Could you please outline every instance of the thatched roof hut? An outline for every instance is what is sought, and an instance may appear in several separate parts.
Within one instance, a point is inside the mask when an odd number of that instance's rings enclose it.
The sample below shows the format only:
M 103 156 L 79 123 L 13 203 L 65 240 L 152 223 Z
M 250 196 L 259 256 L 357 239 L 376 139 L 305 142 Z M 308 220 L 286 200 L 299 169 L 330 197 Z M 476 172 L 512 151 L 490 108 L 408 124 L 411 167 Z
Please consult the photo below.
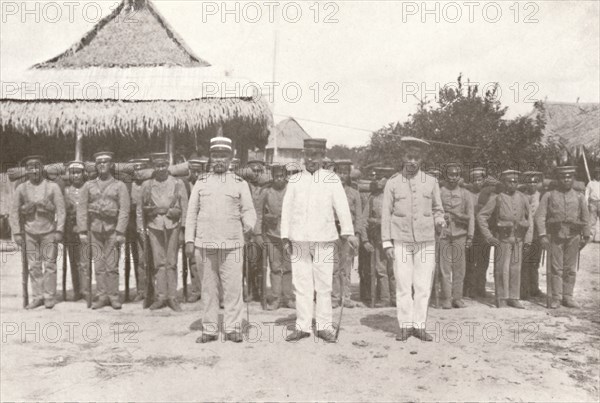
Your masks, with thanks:
M 83 146 L 83 157 L 88 157 L 100 147 L 112 149 L 122 159 L 150 151 L 178 148 L 190 153 L 199 148 L 205 150 L 209 140 L 222 126 L 224 134 L 233 139 L 239 158 L 245 160 L 246 149 L 265 146 L 272 117 L 269 106 L 249 80 L 232 78 L 218 70 L 192 52 L 158 12 L 149 0 L 124 0 L 119 6 L 65 52 L 47 61 L 35 65 L 14 80 L 4 80 L 0 102 L 0 123 L 3 163 L 15 161 L 28 152 L 42 152 L 55 160 L 73 159 L 76 141 Z M 135 23 L 124 23 L 128 18 L 135 19 Z
M 303 143 L 305 138 L 312 138 L 295 119 L 290 117 L 280 122 L 272 129 L 265 149 L 266 153 L 266 160 L 269 164 L 275 162 L 282 163 L 293 163 L 298 162 L 302 159 Z M 275 142 L 277 146 L 277 157 L 274 162 L 274 154 Z

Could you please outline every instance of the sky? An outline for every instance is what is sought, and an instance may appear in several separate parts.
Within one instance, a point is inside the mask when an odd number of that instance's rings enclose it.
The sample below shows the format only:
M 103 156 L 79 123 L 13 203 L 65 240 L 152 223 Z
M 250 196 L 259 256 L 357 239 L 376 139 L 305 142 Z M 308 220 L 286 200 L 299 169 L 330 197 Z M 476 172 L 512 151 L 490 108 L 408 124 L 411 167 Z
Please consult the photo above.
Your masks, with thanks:
M 292 115 L 312 137 L 326 137 L 329 145 L 361 146 L 368 143 L 371 132 L 389 123 L 406 120 L 422 98 L 435 101 L 436 88 L 455 83 L 457 75 L 488 88 L 498 82 L 502 104 L 509 107 L 509 118 L 531 112 L 535 100 L 555 102 L 600 102 L 600 1 L 458 1 L 454 2 L 418 1 L 300 1 L 296 2 L 258 1 L 253 2 L 181 0 L 154 0 L 155 7 L 198 56 L 234 76 L 247 78 L 265 88 L 280 83 L 271 93 L 275 123 Z M 78 40 L 117 5 L 119 0 L 71 1 L 1 1 L 0 44 L 0 73 L 4 82 L 34 64 L 56 56 Z

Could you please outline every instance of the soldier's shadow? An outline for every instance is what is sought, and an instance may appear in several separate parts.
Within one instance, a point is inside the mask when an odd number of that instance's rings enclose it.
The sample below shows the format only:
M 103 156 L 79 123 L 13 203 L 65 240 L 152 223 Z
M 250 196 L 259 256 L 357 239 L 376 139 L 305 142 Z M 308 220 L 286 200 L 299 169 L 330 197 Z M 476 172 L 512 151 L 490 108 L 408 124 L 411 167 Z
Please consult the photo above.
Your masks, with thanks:
M 399 329 L 396 316 L 392 316 L 380 313 L 364 316 L 360 321 L 361 325 L 363 325 L 373 329 L 383 331 L 387 333 L 396 334 Z

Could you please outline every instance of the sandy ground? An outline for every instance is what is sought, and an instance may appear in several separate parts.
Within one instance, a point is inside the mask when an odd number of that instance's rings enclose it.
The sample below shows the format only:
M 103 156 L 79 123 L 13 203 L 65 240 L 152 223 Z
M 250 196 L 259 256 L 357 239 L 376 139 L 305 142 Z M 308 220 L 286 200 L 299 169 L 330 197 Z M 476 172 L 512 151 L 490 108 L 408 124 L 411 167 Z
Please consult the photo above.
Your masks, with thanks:
M 284 342 L 286 326 L 294 320 L 294 311 L 289 309 L 265 313 L 256 302 L 250 305 L 250 321 L 256 324 L 249 333 L 249 340 L 241 344 L 220 341 L 206 345 L 196 344 L 201 303 L 183 304 L 184 312 L 176 314 L 168 310 L 149 312 L 136 303 L 125 304 L 121 312 L 106 308 L 100 311 L 87 310 L 84 302 L 59 303 L 53 310 L 24 311 L 21 307 L 19 252 L 2 252 L 0 315 L 2 324 L 0 388 L 1 401 L 37 400 L 68 401 L 196 401 L 280 401 L 332 400 L 341 401 L 598 401 L 600 348 L 599 244 L 592 244 L 583 251 L 576 289 L 577 300 L 584 306 L 581 310 L 545 310 L 544 301 L 524 302 L 528 310 L 495 309 L 489 301 L 466 300 L 468 308 L 460 310 L 429 310 L 430 330 L 438 339 L 431 344 L 412 338 L 405 342 L 394 341 L 397 325 L 394 308 L 371 309 L 367 308 L 345 309 L 339 343 L 328 345 L 313 337 L 294 344 Z M 545 276 L 542 272 L 542 289 L 545 285 Z

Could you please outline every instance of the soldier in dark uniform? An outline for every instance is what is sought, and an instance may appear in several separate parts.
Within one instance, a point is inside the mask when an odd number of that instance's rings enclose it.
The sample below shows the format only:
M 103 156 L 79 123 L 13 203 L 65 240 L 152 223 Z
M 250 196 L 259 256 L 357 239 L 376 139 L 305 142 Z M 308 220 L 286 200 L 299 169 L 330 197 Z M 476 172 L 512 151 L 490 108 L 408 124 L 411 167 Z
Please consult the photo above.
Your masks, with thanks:
M 177 299 L 177 266 L 179 246 L 183 245 L 184 235 L 183 221 L 187 211 L 188 198 L 185 186 L 181 180 L 169 175 L 169 155 L 165 153 L 153 153 L 151 157 L 151 162 L 154 169 L 153 178 L 144 182 L 141 191 L 141 199 L 142 203 L 137 205 L 137 225 L 140 230 L 147 229 L 153 260 L 156 283 L 155 287 L 156 293 L 155 299 L 149 308 L 153 311 L 167 306 L 178 313 L 182 310 Z
M 250 296 L 254 301 L 261 301 L 262 275 L 262 251 L 254 236 L 245 247 L 245 253 L 248 255 L 246 260 L 249 265 L 248 270 L 249 279 L 247 279 L 249 288 Z M 253 172 L 246 178 L 252 197 L 254 207 L 257 208 L 263 192 L 264 188 L 261 183 L 260 179 L 265 170 L 265 162 L 260 160 L 249 160 L 246 167 Z
M 77 226 L 80 233 L 80 240 L 85 243 L 91 243 L 91 250 L 95 271 L 97 290 L 97 299 L 92 306 L 92 309 L 99 309 L 110 304 L 115 309 L 121 309 L 122 305 L 119 296 L 119 276 L 118 267 L 120 251 L 120 247 L 124 245 L 130 210 L 130 198 L 125 183 L 115 179 L 111 172 L 113 165 L 113 152 L 105 152 L 94 153 L 98 177 L 85 183 L 81 191 L 81 200 L 77 210 Z M 88 229 L 92 238 L 88 240 Z
M 494 263 L 494 275 L 496 295 L 496 303 L 498 308 L 509 306 L 520 309 L 526 309 L 520 302 L 520 278 L 523 244 L 529 241 L 526 237 L 527 231 L 532 222 L 530 211 L 529 202 L 526 196 L 517 190 L 520 172 L 513 170 L 506 170 L 500 175 L 503 187 L 502 192 L 491 196 L 486 204 L 479 212 L 477 216 L 477 222 L 486 241 L 495 248 Z M 496 224 L 490 229 L 489 219 Z
M 77 208 L 80 202 L 81 191 L 86 179 L 85 176 L 85 166 L 83 162 L 79 161 L 73 161 L 67 164 L 67 168 L 69 184 L 64 190 L 66 213 L 65 232 L 64 234 L 65 240 L 64 244 L 67 248 L 70 262 L 73 287 L 75 295 L 74 300 L 76 301 L 82 298 L 87 299 L 89 292 L 88 287 L 89 281 L 89 267 L 87 258 L 89 253 L 88 245 L 80 241 L 79 236 L 79 231 L 77 225 Z
M 188 180 L 184 182 L 189 197 L 192 188 L 200 176 L 208 172 L 208 158 L 204 157 L 195 157 L 188 160 L 189 175 Z M 200 266 L 196 264 L 195 255 L 189 257 L 189 270 L 191 278 L 191 289 L 187 299 L 187 303 L 194 303 L 201 299 L 201 284 L 202 274 L 198 270 Z
M 340 237 L 336 243 L 332 287 L 332 302 L 333 308 L 337 308 L 341 304 L 342 298 L 342 293 L 344 293 L 344 306 L 347 308 L 353 308 L 358 305 L 351 298 L 351 275 L 354 263 L 354 258 L 358 251 L 353 249 L 347 239 Z M 347 159 L 335 161 L 334 171 L 339 177 L 343 185 L 345 191 L 349 206 L 356 238 L 360 239 L 361 230 L 363 226 L 362 207 L 360 195 L 358 191 L 352 185 L 351 177 L 352 167 L 352 161 Z M 336 227 L 340 230 L 342 229 L 336 217 Z
M 43 178 L 43 161 L 41 156 L 29 156 L 22 161 L 27 171 L 28 181 L 22 183 L 16 188 L 10 214 L 10 224 L 15 242 L 26 249 L 32 289 L 33 300 L 27 305 L 26 309 L 33 309 L 43 305 L 48 309 L 53 308 L 56 302 L 56 264 L 58 243 L 62 241 L 65 221 L 65 209 L 63 195 L 58 185 Z
M 576 278 L 576 266 L 578 253 L 590 240 L 590 225 L 589 212 L 585 204 L 585 197 L 573 189 L 573 184 L 576 167 L 571 166 L 556 167 L 556 174 L 558 182 L 558 188 L 545 193 L 542 197 L 535 218 L 536 227 L 540 237 L 540 244 L 548 251 L 547 280 L 550 286 L 548 292 L 548 308 L 555 309 L 559 307 L 561 303 L 566 307 L 573 308 L 580 308 L 574 299 L 573 294 Z
M 429 302 L 429 306 L 435 308 L 440 308 L 439 300 L 442 293 L 441 275 L 440 260 L 440 246 L 439 237 L 441 232 L 437 226 L 435 229 L 435 247 L 436 261 L 433 278 L 432 284 L 432 288 L 430 297 Z M 442 173 L 439 168 L 433 167 L 426 171 L 426 174 L 435 178 L 438 184 L 441 190 L 440 176 L 441 178 Z
M 472 197 L 469 191 L 458 185 L 461 175 L 461 166 L 456 163 L 446 164 L 445 181 L 440 191 L 447 227 L 441 230 L 439 237 L 439 257 L 442 304 L 442 309 L 465 308 L 463 300 L 463 286 L 465 271 L 466 250 L 471 247 L 475 224 L 474 211 Z
M 539 235 L 534 225 L 531 225 L 526 238 L 532 241 L 524 245 L 522 266 L 521 269 L 521 299 L 525 300 L 531 297 L 537 297 L 542 295 L 539 285 L 538 269 L 541 261 L 542 248 L 539 242 Z M 523 173 L 523 181 L 524 185 L 523 192 L 529 200 L 531 216 L 535 216 L 537 210 L 540 202 L 540 193 L 538 189 L 541 187 L 542 177 L 542 173 L 535 171 L 528 171 Z
M 271 299 L 266 309 L 274 310 L 282 306 L 295 309 L 295 300 L 293 291 L 291 262 L 285 251 L 282 239 L 280 237 L 281 211 L 287 184 L 287 174 L 285 166 L 275 164 L 272 168 L 273 182 L 271 186 L 264 189 L 256 207 L 257 215 L 257 223 L 255 229 L 255 240 L 261 247 L 266 244 L 271 272 L 270 278 L 271 284 Z
M 365 203 L 363 210 L 363 226 L 361 236 L 364 243 L 364 251 L 375 254 L 374 258 L 376 279 L 371 277 L 371 281 L 378 281 L 379 300 L 374 307 L 396 306 L 396 291 L 395 280 L 393 270 L 393 261 L 388 259 L 383 249 L 383 245 L 381 239 L 381 220 L 383 196 L 383 190 L 389 178 L 395 173 L 395 169 L 390 167 L 374 167 L 375 172 L 376 186 L 373 187 L 373 191 Z
M 141 202 L 141 188 L 144 180 L 138 179 L 134 174 L 134 179 L 131 184 L 131 189 L 130 196 L 131 201 L 127 232 L 127 241 L 131 246 L 132 255 L 134 260 L 137 264 L 134 263 L 136 283 L 136 296 L 133 302 L 138 302 L 145 299 L 147 286 L 146 265 L 146 261 L 143 238 L 139 236 L 137 225 L 136 212 L 137 207 Z M 149 164 L 149 158 L 140 158 L 129 161 L 134 164 L 134 172 L 147 168 Z

